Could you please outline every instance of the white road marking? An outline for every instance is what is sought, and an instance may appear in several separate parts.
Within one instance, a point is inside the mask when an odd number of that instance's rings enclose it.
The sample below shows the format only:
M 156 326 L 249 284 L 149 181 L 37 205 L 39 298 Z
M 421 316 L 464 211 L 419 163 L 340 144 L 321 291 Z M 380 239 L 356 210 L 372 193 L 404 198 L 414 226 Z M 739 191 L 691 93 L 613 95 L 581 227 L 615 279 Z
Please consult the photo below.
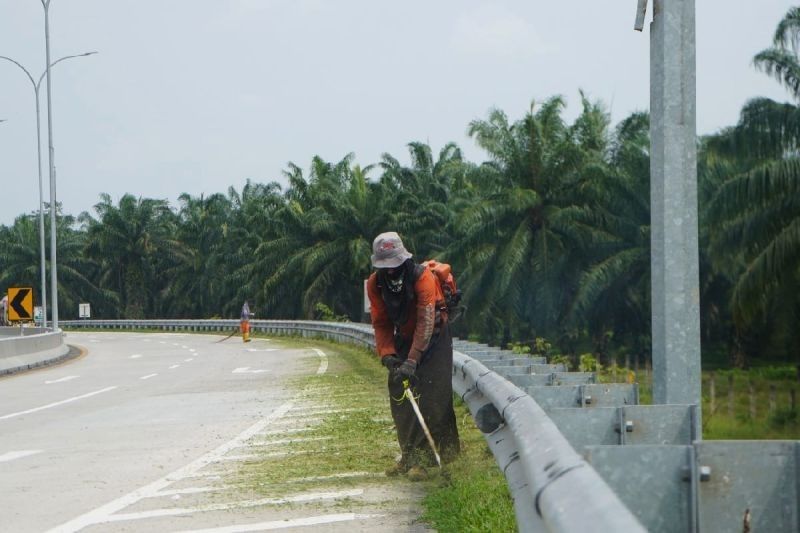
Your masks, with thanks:
M 4 454 L 0 454 L 0 463 L 6 462 L 25 457 L 37 454 L 42 452 L 42 450 L 22 450 L 20 451 L 14 451 L 8 452 Z
M 329 436 L 325 436 L 323 437 L 303 437 L 291 439 L 265 440 L 267 441 L 255 441 L 249 444 L 250 446 L 257 447 L 262 447 L 296 443 L 318 441 L 329 440 L 333 438 Z
M 348 473 L 343 473 L 324 476 L 314 476 L 298 478 L 294 478 L 286 481 L 286 483 L 298 483 L 314 481 L 322 481 L 334 479 L 364 477 L 381 477 L 385 474 L 380 473 L 358 472 L 350 472 Z
M 118 386 L 112 386 L 82 395 L 70 398 L 49 404 L 43 406 L 1 416 L 0 415 L 0 420 L 7 419 L 22 415 L 27 414 L 58 406 L 106 392 L 116 389 Z
M 382 517 L 386 515 L 377 515 L 349 513 L 323 515 L 275 521 L 246 524 L 196 530 L 187 530 L 178 533 L 245 533 L 308 526 L 369 519 Z
M 315 428 L 304 427 L 306 428 L 290 428 L 279 430 L 265 431 L 267 432 L 260 433 L 260 435 L 268 436 L 271 435 L 278 435 L 291 434 L 310 431 Z
M 54 380 L 45 381 L 44 383 L 47 384 L 52 384 L 69 381 L 70 380 L 78 378 L 80 376 L 67 376 Z
M 243 461 L 247 461 L 253 459 L 261 457 L 260 455 L 256 454 L 242 454 L 240 455 L 228 455 L 216 459 L 216 462 Z
M 250 367 L 240 367 L 233 370 L 232 373 L 236 374 L 237 373 L 251 373 L 255 374 L 268 372 L 270 370 L 260 369 L 256 369 L 250 370 Z
M 190 348 L 189 351 L 192 352 L 196 352 L 196 349 L 192 348 Z
M 157 373 L 152 373 L 154 374 L 150 374 L 140 377 L 141 380 L 145 380 L 149 379 L 158 375 Z
M 188 362 L 186 363 L 193 361 L 193 358 L 188 358 L 184 360 L 184 362 Z
M 137 359 L 142 357 L 142 355 L 140 354 L 134 354 L 129 357 L 132 359 Z
M 326 354 L 321 350 L 316 348 L 312 348 L 318 355 L 321 359 L 320 365 L 317 371 L 317 375 L 323 374 L 327 371 L 328 365 L 328 358 Z
M 292 412 L 297 413 L 298 416 L 315 416 L 327 414 L 335 414 L 352 412 L 363 411 L 369 410 L 366 408 L 356 408 L 334 409 L 319 410 L 309 409 L 304 408 L 302 409 L 297 409 Z
M 278 351 L 280 350 L 276 348 L 260 349 L 253 348 L 249 348 L 245 351 L 252 352 L 271 352 Z
M 180 365 L 179 364 L 175 364 L 169 367 L 170 370 L 173 369 L 180 367 Z
M 299 503 L 324 500 L 331 500 L 359 496 L 365 492 L 362 488 L 333 492 L 308 493 L 295 496 L 280 498 L 268 498 L 216 504 L 211 504 L 188 508 L 172 508 L 158 509 L 133 513 L 126 513 L 107 516 L 102 523 L 132 520 L 169 516 L 174 516 L 200 512 L 219 511 L 271 505 L 282 505 L 292 503 Z
M 233 439 L 176 471 L 132 492 L 84 514 L 51 530 L 47 533 L 73 533 L 93 524 L 106 523 L 112 514 L 160 491 L 175 481 L 195 475 L 201 469 L 215 462 L 216 459 L 241 446 L 254 435 L 260 432 L 273 421 L 282 418 L 292 407 L 291 401 L 280 406 L 267 417 L 257 422 Z
M 222 485 L 215 487 L 191 487 L 180 489 L 161 491 L 150 496 L 153 498 L 174 496 L 177 495 L 185 495 L 219 491 L 230 490 L 232 487 L 228 485 Z

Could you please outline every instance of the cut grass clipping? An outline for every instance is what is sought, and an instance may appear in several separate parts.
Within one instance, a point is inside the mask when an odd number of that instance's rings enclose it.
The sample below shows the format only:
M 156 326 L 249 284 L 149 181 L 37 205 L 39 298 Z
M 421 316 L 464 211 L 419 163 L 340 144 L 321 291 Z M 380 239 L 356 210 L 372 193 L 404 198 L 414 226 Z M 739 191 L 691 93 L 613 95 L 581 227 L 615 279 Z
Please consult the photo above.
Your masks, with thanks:
M 328 487 L 334 482 L 337 487 L 362 486 L 366 483 L 412 483 L 404 477 L 388 478 L 382 472 L 394 462 L 399 454 L 386 388 L 386 372 L 373 354 L 360 348 L 314 340 L 312 344 L 330 354 L 328 371 L 324 374 L 298 378 L 290 385 L 299 392 L 299 402 L 315 405 L 314 409 L 338 411 L 320 416 L 321 421 L 310 421 L 295 434 L 304 440 L 283 443 L 278 450 L 273 446 L 264 446 L 262 460 L 246 464 L 240 472 L 245 488 L 269 496 Z M 484 440 L 465 407 L 458 401 L 456 410 L 463 453 L 440 474 L 435 468 L 430 469 L 431 479 L 419 485 L 427 494 L 423 501 L 423 520 L 438 531 L 516 531 L 512 500 L 508 492 L 506 482 Z M 364 476 L 329 478 L 344 472 L 363 472 Z M 277 452 L 292 452 L 284 456 L 269 456 Z M 291 441 L 292 435 L 284 435 L 279 439 Z M 280 344 L 296 344 L 283 338 Z M 306 338 L 301 345 L 311 345 Z

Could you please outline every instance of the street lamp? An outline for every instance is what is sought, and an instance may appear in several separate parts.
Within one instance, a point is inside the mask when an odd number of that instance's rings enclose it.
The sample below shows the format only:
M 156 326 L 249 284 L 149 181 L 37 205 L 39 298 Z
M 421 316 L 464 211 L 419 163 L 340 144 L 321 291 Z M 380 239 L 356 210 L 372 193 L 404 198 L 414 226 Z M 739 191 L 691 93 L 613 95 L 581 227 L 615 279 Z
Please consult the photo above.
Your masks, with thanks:
M 42 169 L 41 160 L 40 121 L 40 106 L 39 91 L 43 80 L 47 73 L 47 70 L 40 76 L 37 82 L 27 69 L 14 59 L 4 56 L 0 56 L 0 59 L 6 60 L 14 64 L 24 72 L 32 84 L 35 96 L 37 137 L 38 165 L 39 193 L 39 224 L 40 236 L 41 282 L 42 307 L 43 315 L 43 327 L 46 327 L 47 321 L 46 273 L 45 270 L 45 235 L 43 205 Z M 60 62 L 68 59 L 88 56 L 98 53 L 93 51 L 81 54 L 65 56 L 52 63 L 50 66 L 54 66 Z M 52 226 L 51 232 L 55 232 L 55 226 Z M 54 207 L 51 203 L 51 212 Z

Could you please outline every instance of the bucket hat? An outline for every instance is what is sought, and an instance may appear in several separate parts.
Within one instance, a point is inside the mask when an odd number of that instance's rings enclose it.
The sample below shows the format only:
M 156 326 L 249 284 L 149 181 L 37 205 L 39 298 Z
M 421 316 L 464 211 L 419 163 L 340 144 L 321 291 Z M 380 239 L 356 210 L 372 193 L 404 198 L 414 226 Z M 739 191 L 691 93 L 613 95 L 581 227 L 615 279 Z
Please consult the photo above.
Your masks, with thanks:
M 378 268 L 396 268 L 413 256 L 405 248 L 401 239 L 396 232 L 385 232 L 377 236 L 373 242 L 373 252 L 371 259 L 373 267 Z

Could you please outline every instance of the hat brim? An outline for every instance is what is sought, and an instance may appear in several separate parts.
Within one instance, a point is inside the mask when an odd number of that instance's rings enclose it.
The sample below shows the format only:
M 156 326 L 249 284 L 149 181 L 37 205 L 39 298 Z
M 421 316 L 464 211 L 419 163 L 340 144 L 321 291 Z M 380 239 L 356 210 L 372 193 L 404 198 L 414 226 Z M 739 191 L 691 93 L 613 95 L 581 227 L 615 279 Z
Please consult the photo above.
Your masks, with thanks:
M 375 255 L 371 255 L 372 264 L 374 268 L 396 268 L 403 264 L 406 260 L 412 257 L 411 253 L 407 251 L 395 257 L 384 259 L 376 259 Z

